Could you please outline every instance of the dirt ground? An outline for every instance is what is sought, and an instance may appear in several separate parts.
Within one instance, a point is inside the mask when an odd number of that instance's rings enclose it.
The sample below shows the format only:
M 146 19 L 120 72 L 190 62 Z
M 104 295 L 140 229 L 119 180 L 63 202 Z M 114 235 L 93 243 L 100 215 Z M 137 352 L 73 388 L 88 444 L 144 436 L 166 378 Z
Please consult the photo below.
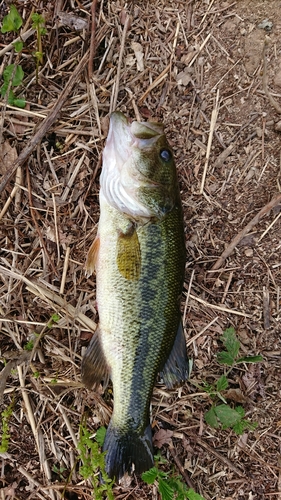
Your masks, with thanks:
M 280 312 L 281 252 L 281 160 L 280 149 L 281 111 L 281 0 L 162 0 L 126 2 L 105 0 L 98 2 L 96 8 L 96 36 L 91 36 L 91 1 L 51 1 L 33 3 L 15 2 L 27 32 L 31 27 L 31 8 L 45 16 L 47 32 L 42 38 L 43 60 L 36 73 L 36 34 L 32 29 L 18 57 L 10 44 L 17 37 L 15 33 L 0 35 L 1 75 L 9 63 L 21 64 L 24 71 L 23 83 L 14 91 L 27 99 L 25 110 L 10 106 L 1 98 L 1 138 L 2 142 L 0 224 L 0 406 L 1 412 L 10 407 L 8 451 L 0 453 L 0 499 L 91 499 L 91 486 L 80 476 L 77 446 L 81 416 L 87 414 L 87 426 L 92 432 L 109 421 L 112 408 L 111 390 L 102 395 L 87 391 L 81 384 L 80 373 L 81 358 L 98 320 L 95 304 L 95 277 L 86 278 L 83 268 L 87 251 L 94 237 L 99 214 L 98 197 L 101 157 L 108 126 L 108 115 L 115 107 L 135 119 L 162 121 L 176 157 L 185 219 L 187 258 L 185 287 L 182 298 L 182 309 L 189 356 L 194 362 L 190 380 L 184 387 L 170 391 L 160 384 L 154 390 L 152 406 L 154 441 L 168 461 L 163 470 L 174 470 L 207 500 L 256 500 L 281 498 Z M 221 335 L 230 325 L 235 328 L 243 355 L 263 355 L 263 363 L 238 365 L 229 374 L 229 391 L 224 393 L 230 406 L 242 405 L 250 422 L 257 422 L 257 427 L 238 436 L 232 429 L 212 429 L 203 417 L 212 405 L 212 398 L 198 387 L 205 382 L 212 384 L 227 370 L 217 362 L 217 352 L 222 350 Z M 114 488 L 115 499 L 160 499 L 157 488 L 134 478 Z M 7 13 L 7 3 L 0 2 L 1 20 Z M 90 48 L 95 64 L 88 64 Z M 15 164 L 17 170 L 4 185 Z

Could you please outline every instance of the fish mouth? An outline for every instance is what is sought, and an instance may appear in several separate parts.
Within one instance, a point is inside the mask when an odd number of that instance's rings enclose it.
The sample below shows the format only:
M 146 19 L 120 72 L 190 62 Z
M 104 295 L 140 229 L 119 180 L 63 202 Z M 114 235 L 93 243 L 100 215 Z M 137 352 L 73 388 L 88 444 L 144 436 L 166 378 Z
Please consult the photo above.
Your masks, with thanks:
M 146 149 L 151 147 L 164 133 L 163 125 L 156 122 L 144 122 L 132 121 L 126 117 L 123 113 L 117 111 L 110 114 L 110 125 L 106 144 L 108 148 L 115 151 L 116 156 L 120 158 L 121 161 L 126 161 L 130 155 L 132 148 Z

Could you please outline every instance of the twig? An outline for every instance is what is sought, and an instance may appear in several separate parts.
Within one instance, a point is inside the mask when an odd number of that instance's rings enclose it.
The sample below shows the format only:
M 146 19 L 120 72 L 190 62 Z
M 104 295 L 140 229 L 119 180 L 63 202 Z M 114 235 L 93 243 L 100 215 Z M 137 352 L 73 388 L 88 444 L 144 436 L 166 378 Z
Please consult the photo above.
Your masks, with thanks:
M 227 158 L 232 152 L 234 148 L 234 144 L 230 144 L 217 158 L 214 164 L 214 169 L 216 169 L 221 168 Z
M 209 329 L 211 325 L 215 323 L 218 319 L 218 316 L 217 316 L 207 325 L 199 332 L 196 334 L 190 339 L 188 341 L 186 345 L 187 345 L 187 347 L 191 344 L 198 338 L 207 330 Z
M 111 107 L 110 110 L 111 112 L 115 110 L 116 108 L 119 90 L 120 75 L 121 73 L 122 60 L 124 52 L 125 46 L 126 36 L 130 20 L 130 17 L 127 13 L 126 17 L 123 30 L 120 49 L 119 56 L 117 71 L 115 82 L 114 93 L 113 99 L 111 103 Z
M 18 357 L 9 360 L 6 365 L 0 373 L 0 404 L 1 404 L 7 380 L 10 375 L 12 369 L 13 369 L 18 365 L 29 362 L 31 357 L 31 353 L 28 351 L 24 351 L 18 355 Z
M 88 64 L 88 75 L 90 83 L 92 82 L 93 72 L 93 63 L 96 51 L 96 12 L 97 0 L 93 0 L 92 2 L 91 9 L 91 29 L 90 48 Z
M 27 285 L 27 290 L 43 300 L 50 305 L 58 313 L 57 306 L 60 306 L 61 310 L 65 312 L 70 318 L 79 322 L 86 330 L 91 332 L 95 332 L 97 326 L 96 323 L 80 311 L 78 311 L 75 307 L 68 303 L 61 297 L 53 292 L 43 287 L 36 283 L 29 280 L 23 275 L 14 271 L 6 269 L 5 267 L 0 265 L 0 272 L 7 276 L 11 276 L 15 279 L 22 281 Z
M 259 239 L 258 242 L 259 243 L 267 233 L 273 226 L 277 221 L 281 215 L 281 211 L 272 222 L 262 234 Z
M 265 330 L 271 327 L 270 326 L 270 301 L 269 290 L 265 287 L 263 287 L 263 310 L 264 328 Z
M 159 75 L 154 81 L 146 90 L 139 100 L 138 102 L 140 105 L 151 91 L 152 90 L 161 83 L 163 79 L 167 78 L 169 70 L 170 70 L 170 62 L 168 65 Z
M 31 186 L 30 177 L 28 166 L 27 166 L 26 170 L 27 176 L 28 189 L 29 205 L 31 216 L 35 226 L 38 235 L 43 249 L 47 257 L 49 263 L 55 275 L 58 276 L 58 272 L 50 256 L 48 251 L 41 231 L 39 227 L 35 213 L 35 210 L 33 206 Z
M 259 117 L 259 113 L 254 113 L 247 123 L 243 124 L 235 134 L 227 140 L 226 139 L 225 143 L 228 147 L 240 134 L 241 136 L 241 132 L 246 128 L 248 129 L 250 124 Z
M 31 28 L 29 30 L 22 34 L 20 36 L 13 40 L 13 42 L 8 45 L 5 46 L 0 52 L 0 58 L 7 52 L 14 48 L 14 45 L 18 42 L 22 41 L 25 42 L 31 35 L 35 33 L 35 30 Z
M 18 369 L 19 380 L 23 398 L 24 404 L 27 414 L 32 431 L 36 442 L 37 448 L 38 452 L 39 450 L 39 446 L 37 429 L 33 411 L 30 402 L 29 397 L 26 391 L 24 377 L 22 371 L 22 367 L 18 365 L 17 369 Z
M 61 282 L 60 289 L 60 294 L 62 294 L 64 293 L 64 289 L 65 285 L 67 272 L 69 260 L 70 251 L 70 247 L 67 247 L 65 255 L 63 270 Z
M 203 440 L 198 436 L 196 438 L 196 442 L 212 454 L 218 458 L 221 462 L 225 464 L 239 476 L 244 478 L 244 475 L 242 471 L 238 468 L 227 458 L 222 455 L 213 448 L 210 446 Z
M 246 234 L 250 232 L 253 227 L 259 222 L 261 218 L 265 215 L 273 208 L 278 205 L 281 201 L 281 194 L 279 194 L 260 210 L 256 216 L 247 224 L 243 230 L 239 232 L 222 254 L 221 256 L 215 263 L 212 267 L 212 271 L 213 270 L 219 269 L 224 262 L 227 257 L 231 254 L 240 241 L 244 238 Z
M 223 295 L 221 302 L 221 303 L 225 303 L 224 302 L 226 298 L 226 296 L 228 292 L 230 284 L 232 280 L 233 275 L 233 271 L 231 271 L 229 275 L 228 279 Z
M 208 41 L 212 34 L 212 32 L 210 32 L 202 43 L 198 50 L 190 62 L 189 61 L 188 67 L 191 67 L 201 52 Z
M 19 165 L 19 167 L 17 167 L 16 177 L 16 181 L 15 185 L 12 190 L 11 194 L 9 195 L 7 200 L 1 212 L 0 213 L 0 220 L 2 219 L 9 207 L 10 203 L 11 203 L 13 198 L 16 194 L 19 188 L 20 183 L 21 185 L 22 173 L 22 169 Z
M 37 145 L 42 139 L 46 134 L 55 121 L 61 109 L 65 103 L 67 99 L 69 94 L 84 68 L 89 56 L 89 52 L 87 51 L 80 61 L 69 79 L 69 80 L 56 102 L 49 114 L 41 124 L 38 130 L 30 140 L 26 147 L 22 151 L 6 173 L 3 176 L 0 186 L 0 193 L 3 191 L 6 185 L 14 174 L 18 166 L 23 165 L 24 163 Z
M 44 486 L 39 483 L 33 476 L 26 471 L 23 467 L 19 466 L 17 470 L 31 483 L 35 485 L 38 488 L 42 490 L 44 489 Z M 38 498 L 44 500 L 45 500 L 45 497 L 40 494 L 39 492 L 36 492 L 36 495 L 38 495 Z
M 227 308 L 223 306 L 219 306 L 214 304 L 211 304 L 200 298 L 191 294 L 190 293 L 190 298 L 202 304 L 206 307 L 210 307 L 212 309 L 218 310 L 232 314 L 245 317 L 251 317 L 251 316 L 245 313 Z
M 281 113 L 281 108 L 277 102 L 272 96 L 269 91 L 267 85 L 267 67 L 266 50 L 268 46 L 268 41 L 266 36 L 264 43 L 263 54 L 263 67 L 264 65 L 263 72 L 263 80 L 262 78 L 263 85 L 263 89 L 268 99 L 271 104 L 280 115 Z
M 202 194 L 204 189 L 204 187 L 207 171 L 209 160 L 212 142 L 214 132 L 219 110 L 219 88 L 217 91 L 215 105 L 214 109 L 212 111 L 210 126 L 210 131 L 208 141 L 206 154 L 206 158 L 201 184 L 200 190 L 200 194 Z
M 185 481 L 189 487 L 195 490 L 196 488 L 192 481 L 184 469 L 176 453 L 174 446 L 171 444 L 170 443 L 169 450 L 181 474 L 185 480 Z
M 63 407 L 59 404 L 58 403 L 58 407 L 62 415 L 67 428 L 72 438 L 75 448 L 77 448 L 78 442 L 75 434 L 68 417 Z

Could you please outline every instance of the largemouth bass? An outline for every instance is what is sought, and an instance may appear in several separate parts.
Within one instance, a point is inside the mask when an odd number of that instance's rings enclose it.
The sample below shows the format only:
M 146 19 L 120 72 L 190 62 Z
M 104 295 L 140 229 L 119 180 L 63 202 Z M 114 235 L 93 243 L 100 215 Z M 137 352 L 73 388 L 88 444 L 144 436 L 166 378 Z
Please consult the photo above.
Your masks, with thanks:
M 181 322 L 180 305 L 185 265 L 185 248 L 182 210 L 174 160 L 161 124 L 152 122 L 129 122 L 121 112 L 114 112 L 111 116 L 108 136 L 103 155 L 103 163 L 100 181 L 100 216 L 97 236 L 89 251 L 86 266 L 89 273 L 96 271 L 96 297 L 99 316 L 99 326 L 88 347 L 82 362 L 82 380 L 88 388 L 97 389 L 101 381 L 105 388 L 110 376 L 113 384 L 114 408 L 107 431 L 103 449 L 106 453 L 106 470 L 109 476 L 119 479 L 127 472 L 140 474 L 153 466 L 153 451 L 149 412 L 149 407 L 154 384 L 158 373 L 169 388 L 186 380 L 188 376 L 188 363 L 185 339 Z

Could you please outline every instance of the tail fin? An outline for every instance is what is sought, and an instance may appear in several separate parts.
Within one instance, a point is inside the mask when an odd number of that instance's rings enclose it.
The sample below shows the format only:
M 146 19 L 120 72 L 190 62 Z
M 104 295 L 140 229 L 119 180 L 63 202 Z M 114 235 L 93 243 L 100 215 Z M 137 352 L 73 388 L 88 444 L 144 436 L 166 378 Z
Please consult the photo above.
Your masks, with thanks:
M 134 431 L 124 432 L 114 427 L 110 422 L 106 435 L 103 450 L 107 452 L 105 458 L 106 465 L 105 469 L 110 478 L 115 478 L 116 482 L 123 477 L 126 472 L 130 473 L 134 472 L 138 475 L 152 467 L 154 463 L 153 457 L 152 434 L 150 424 L 145 430 L 143 436 Z

